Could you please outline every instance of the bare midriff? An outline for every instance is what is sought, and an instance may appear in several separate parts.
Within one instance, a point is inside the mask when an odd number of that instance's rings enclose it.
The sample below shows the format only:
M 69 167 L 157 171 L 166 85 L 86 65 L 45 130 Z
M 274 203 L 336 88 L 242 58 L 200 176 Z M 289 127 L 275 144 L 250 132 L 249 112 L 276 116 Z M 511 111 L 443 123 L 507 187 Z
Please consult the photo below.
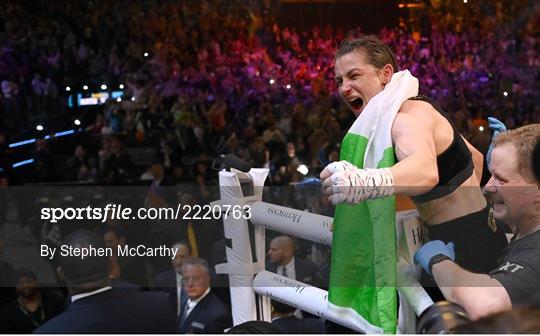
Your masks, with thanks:
M 443 197 L 425 203 L 415 204 L 422 219 L 428 224 L 433 225 L 441 224 L 449 221 L 484 209 L 487 203 L 485 198 L 479 185 L 476 176 L 473 174 L 459 187 L 451 193 Z

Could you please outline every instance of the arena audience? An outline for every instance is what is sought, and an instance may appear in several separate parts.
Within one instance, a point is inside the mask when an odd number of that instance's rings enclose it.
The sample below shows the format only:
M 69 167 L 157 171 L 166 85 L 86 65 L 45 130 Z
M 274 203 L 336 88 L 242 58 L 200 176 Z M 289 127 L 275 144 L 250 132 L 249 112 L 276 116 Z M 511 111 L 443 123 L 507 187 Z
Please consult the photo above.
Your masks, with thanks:
M 282 146 L 292 141 L 302 162 L 316 172 L 321 148 L 333 148 L 350 123 L 342 118 L 340 104 L 332 81 L 334 49 L 345 34 L 339 29 L 315 27 L 304 32 L 279 25 L 275 18 L 261 14 L 271 12 L 272 2 L 246 5 L 243 1 L 202 1 L 190 6 L 174 2 L 146 1 L 127 1 L 88 3 L 78 6 L 62 1 L 52 4 L 42 0 L 27 4 L 9 0 L 0 12 L 4 26 L 0 33 L 0 78 L 2 82 L 2 106 L 11 135 L 31 126 L 30 121 L 41 115 L 63 115 L 66 96 L 82 90 L 83 84 L 95 91 L 105 82 L 111 89 L 122 84 L 125 94 L 121 103 L 111 100 L 99 111 L 88 131 L 102 136 L 121 135 L 128 148 L 142 143 L 155 145 L 167 170 L 179 165 L 184 156 L 197 157 L 202 151 L 211 157 L 232 152 L 252 161 L 256 154 L 243 148 L 260 137 L 270 150 L 270 165 L 284 160 Z M 488 114 L 501 118 L 510 128 L 537 121 L 539 113 L 537 104 L 538 48 L 534 35 L 539 8 L 529 1 L 521 0 L 485 4 L 442 1 L 425 5 L 411 22 L 381 29 L 379 36 L 401 57 L 397 62 L 420 79 L 420 93 L 431 97 L 447 111 L 456 111 L 451 117 L 474 144 L 482 148 L 486 135 L 477 129 Z M 109 184 L 126 184 L 126 169 L 132 169 L 126 156 L 112 153 L 112 158 L 101 160 L 100 181 Z M 44 179 L 51 161 L 36 165 Z M 105 20 L 96 20 L 107 13 L 116 13 Z M 287 175 L 277 179 L 286 183 L 292 177 Z M 192 173 L 200 180 L 201 168 Z M 86 155 L 97 156 L 89 147 Z
M 30 1 L 5 0 L 0 7 L 0 177 L 2 186 L 43 183 L 127 186 L 144 185 L 144 190 L 132 206 L 163 206 L 168 203 L 205 204 L 216 199 L 218 159 L 221 154 L 235 154 L 257 167 L 270 168 L 267 186 L 285 186 L 305 178 L 296 168 L 306 164 L 309 176 L 317 176 L 324 166 L 338 158 L 341 139 L 354 118 L 335 94 L 333 62 L 336 45 L 345 37 L 343 28 L 314 26 L 304 31 L 282 25 L 271 13 L 276 13 L 279 1 L 205 0 L 192 2 L 149 0 L 83 1 Z M 383 28 L 377 35 L 401 57 L 397 62 L 420 79 L 420 93 L 429 96 L 447 110 L 462 134 L 485 154 L 490 140 L 485 119 L 488 115 L 497 117 L 511 128 L 540 121 L 538 102 L 540 61 L 537 34 L 539 6 L 528 0 L 505 0 L 488 2 L 428 1 L 395 26 Z M 218 258 L 222 262 L 226 241 L 214 222 L 181 220 L 173 223 L 132 221 L 104 223 L 123 229 L 106 231 L 94 222 L 87 226 L 106 236 L 109 245 L 147 243 L 152 246 L 184 239 L 197 256 L 210 259 L 211 247 L 219 240 Z M 98 313 L 124 299 L 114 284 L 124 279 L 146 285 L 171 264 L 151 265 L 144 260 L 140 264 L 117 258 L 112 264 L 113 290 L 91 295 L 88 316 L 103 329 L 89 329 L 77 321 L 69 331 L 59 325 L 79 318 L 71 307 L 41 332 L 129 332 L 125 316 L 109 316 L 101 321 Z M 281 204 L 330 216 L 334 208 L 318 194 L 296 188 L 288 191 L 274 189 L 264 196 Z M 7 144 L 35 136 L 37 122 L 52 123 L 55 118 L 71 122 L 75 115 L 82 117 L 81 131 L 69 137 L 43 139 L 55 129 L 37 132 L 37 142 L 17 148 L 8 148 Z M 110 99 L 102 106 L 69 108 L 67 98 L 98 91 L 105 82 L 108 91 L 123 90 L 121 101 Z M 33 209 L 21 191 L 12 191 L 17 217 L 26 235 L 36 235 L 43 223 L 32 222 Z M 275 271 L 282 275 L 282 265 L 295 264 L 294 247 L 277 247 L 279 238 L 269 253 Z M 311 263 L 305 276 L 303 265 L 293 269 L 297 279 L 309 282 L 319 275 Z M 136 296 L 133 309 L 143 309 L 162 302 L 161 298 Z M 10 284 L 13 267 L 0 260 L 0 285 Z M 134 331 L 169 332 L 164 312 L 162 329 L 150 322 Z M 330 257 L 328 252 L 322 261 L 323 285 L 327 283 Z M 12 164 L 27 157 L 35 160 L 25 168 L 11 168 Z M 0 201 L 0 227 L 7 216 L 8 204 Z M 301 256 L 318 261 L 310 245 Z M 62 238 L 75 229 L 58 224 Z M 42 236 L 51 235 L 53 225 L 42 225 Z M 171 194 L 171 187 L 190 187 L 187 192 Z M 198 324 L 181 325 L 181 330 L 196 329 Z M 177 314 L 184 299 L 173 301 Z M 176 285 L 168 299 L 181 293 Z M 9 194 L 0 191 L 0 200 L 10 199 Z M 86 200 L 75 199 L 70 205 L 85 204 Z M 101 304 L 95 301 L 101 295 L 107 296 Z M 221 324 L 211 332 L 223 332 Z M 104 198 L 100 202 L 113 202 L 117 199 Z M 140 181 L 144 173 L 151 181 Z

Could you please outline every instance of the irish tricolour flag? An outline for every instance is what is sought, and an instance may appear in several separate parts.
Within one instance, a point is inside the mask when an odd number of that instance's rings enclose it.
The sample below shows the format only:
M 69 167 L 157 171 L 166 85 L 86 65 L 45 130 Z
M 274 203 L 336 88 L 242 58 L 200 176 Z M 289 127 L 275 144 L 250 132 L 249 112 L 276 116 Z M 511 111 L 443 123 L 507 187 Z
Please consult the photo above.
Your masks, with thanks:
M 357 205 L 338 205 L 334 215 L 332 253 L 329 296 L 330 308 L 359 325 L 366 333 L 395 333 L 397 325 L 397 293 L 396 289 L 397 257 L 395 222 L 395 196 L 365 201 Z M 395 164 L 395 153 L 392 145 L 391 132 L 392 123 L 401 105 L 405 100 L 418 94 L 418 81 L 406 70 L 395 73 L 385 89 L 371 100 L 352 126 L 342 141 L 340 160 L 346 160 L 360 168 L 378 168 L 389 167 Z

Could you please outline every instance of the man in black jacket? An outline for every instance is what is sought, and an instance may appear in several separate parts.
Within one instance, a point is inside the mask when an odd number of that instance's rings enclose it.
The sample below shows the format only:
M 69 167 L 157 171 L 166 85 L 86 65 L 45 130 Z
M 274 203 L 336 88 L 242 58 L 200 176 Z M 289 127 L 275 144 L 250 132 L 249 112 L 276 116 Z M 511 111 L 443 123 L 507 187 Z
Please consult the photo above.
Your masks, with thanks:
M 179 333 L 210 333 L 212 334 L 223 333 L 225 329 L 231 327 L 231 319 L 226 307 L 210 289 L 210 276 L 207 262 L 203 259 L 199 258 L 190 258 L 183 263 L 182 270 L 182 280 L 184 285 L 184 289 L 187 294 L 189 299 L 182 307 L 178 327 Z
M 59 271 L 65 277 L 71 297 L 71 303 L 65 312 L 60 314 L 37 329 L 34 333 L 134 333 L 170 333 L 174 331 L 175 318 L 166 295 L 162 293 L 148 293 L 123 291 L 111 287 L 109 275 L 110 256 L 87 256 L 83 259 L 79 256 L 61 256 Z M 106 249 L 102 238 L 94 232 L 83 230 L 76 230 L 67 237 L 64 244 L 76 248 L 87 248 Z
M 64 308 L 64 297 L 58 292 L 50 288 L 38 288 L 37 275 L 29 269 L 19 268 L 14 273 L 13 278 L 16 285 L 16 289 L 18 296 L 5 308 L 0 316 L 0 332 L 5 333 L 30 333 L 45 322 L 61 312 Z
M 175 257 L 171 262 L 172 268 L 157 275 L 154 280 L 154 287 L 166 293 L 168 296 L 175 313 L 179 316 L 181 308 L 188 299 L 187 294 L 183 288 L 182 283 L 182 264 L 190 257 L 191 253 L 190 249 L 187 243 L 183 242 L 176 242 L 170 247 L 178 249 Z
M 322 278 L 318 273 L 318 269 L 315 263 L 308 260 L 297 258 L 294 255 L 295 247 L 293 239 L 285 235 L 276 237 L 272 240 L 267 254 L 270 261 L 266 266 L 267 270 L 289 278 L 294 279 L 312 286 L 321 287 L 322 285 Z

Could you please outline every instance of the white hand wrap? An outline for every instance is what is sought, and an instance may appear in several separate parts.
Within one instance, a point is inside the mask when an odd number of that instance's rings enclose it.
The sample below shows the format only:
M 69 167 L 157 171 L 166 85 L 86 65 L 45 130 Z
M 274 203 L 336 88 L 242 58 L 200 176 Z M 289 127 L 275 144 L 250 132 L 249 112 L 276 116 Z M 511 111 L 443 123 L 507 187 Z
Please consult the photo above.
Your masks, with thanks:
M 331 203 L 335 205 L 342 203 L 353 205 L 368 199 L 372 199 L 390 196 L 394 194 L 394 181 L 392 173 L 389 168 L 373 169 L 360 169 L 346 161 L 340 161 L 329 164 L 322 172 L 320 176 L 323 181 L 323 185 Z

